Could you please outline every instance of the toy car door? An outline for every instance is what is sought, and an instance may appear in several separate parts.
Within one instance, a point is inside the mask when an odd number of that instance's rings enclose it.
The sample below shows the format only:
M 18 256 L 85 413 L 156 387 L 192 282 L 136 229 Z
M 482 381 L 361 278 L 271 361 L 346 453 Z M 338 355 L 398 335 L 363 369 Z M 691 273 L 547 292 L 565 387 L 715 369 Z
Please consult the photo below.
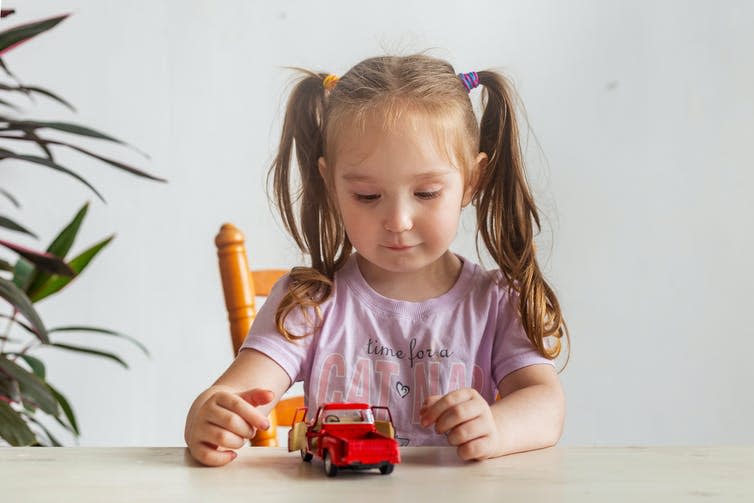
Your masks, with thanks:
M 392 417 L 388 407 L 382 406 L 372 406 L 371 409 L 372 409 L 375 421 L 375 428 L 377 432 L 389 438 L 395 438 L 395 431 L 392 420 Z
M 306 407 L 296 409 L 291 427 L 288 433 L 288 451 L 292 452 L 296 450 L 306 451 L 307 449 L 306 435 L 307 429 L 307 425 L 305 420 L 307 409 Z

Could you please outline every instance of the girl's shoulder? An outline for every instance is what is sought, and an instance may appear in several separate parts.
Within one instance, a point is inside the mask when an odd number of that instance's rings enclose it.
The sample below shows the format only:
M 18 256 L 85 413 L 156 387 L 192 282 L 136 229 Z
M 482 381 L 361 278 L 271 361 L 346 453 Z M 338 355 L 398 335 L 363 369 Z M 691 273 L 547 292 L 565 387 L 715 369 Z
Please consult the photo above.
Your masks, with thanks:
M 502 300 L 507 300 L 516 295 L 514 286 L 505 276 L 499 268 L 485 269 L 480 265 L 471 261 L 470 264 L 472 269 L 471 292 L 472 296 L 483 299 L 487 299 L 487 302 L 499 304 Z M 469 259 L 461 257 L 465 261 Z
M 301 274 L 302 268 L 297 268 L 298 272 L 291 271 L 280 277 L 272 287 L 263 305 L 278 310 L 282 305 L 287 314 L 285 318 L 285 326 L 295 328 L 298 332 L 303 327 L 311 328 L 314 322 L 322 317 L 324 311 L 328 309 L 334 297 L 335 291 L 330 281 L 329 295 L 327 295 L 326 283 L 320 283 L 309 281 L 301 281 L 302 277 L 315 277 L 315 274 Z

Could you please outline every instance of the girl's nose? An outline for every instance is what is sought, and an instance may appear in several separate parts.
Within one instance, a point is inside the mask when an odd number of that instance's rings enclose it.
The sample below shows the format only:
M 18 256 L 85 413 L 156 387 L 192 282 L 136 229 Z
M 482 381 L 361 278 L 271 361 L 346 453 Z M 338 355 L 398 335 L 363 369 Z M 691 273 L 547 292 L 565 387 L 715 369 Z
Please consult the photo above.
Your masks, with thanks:
M 404 202 L 396 201 L 394 204 L 390 205 L 384 219 L 384 228 L 390 232 L 397 233 L 408 231 L 413 227 L 413 220 L 410 207 Z

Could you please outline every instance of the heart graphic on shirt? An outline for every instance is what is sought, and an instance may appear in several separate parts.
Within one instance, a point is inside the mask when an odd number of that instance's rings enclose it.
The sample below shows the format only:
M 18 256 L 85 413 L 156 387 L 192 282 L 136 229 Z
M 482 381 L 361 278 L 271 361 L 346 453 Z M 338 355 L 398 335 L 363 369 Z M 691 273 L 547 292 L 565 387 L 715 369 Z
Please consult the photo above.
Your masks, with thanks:
M 398 381 L 395 386 L 396 390 L 401 397 L 401 398 L 405 398 L 408 394 L 410 391 L 410 387 L 406 385 L 405 386 L 402 382 Z

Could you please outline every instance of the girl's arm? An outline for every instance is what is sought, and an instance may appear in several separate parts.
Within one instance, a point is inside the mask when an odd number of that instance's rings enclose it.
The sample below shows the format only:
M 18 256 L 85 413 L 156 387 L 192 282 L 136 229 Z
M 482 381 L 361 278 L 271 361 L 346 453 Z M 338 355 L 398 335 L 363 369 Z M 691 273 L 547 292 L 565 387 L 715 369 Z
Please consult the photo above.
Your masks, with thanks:
M 497 388 L 502 398 L 490 406 L 500 437 L 500 455 L 554 446 L 561 437 L 565 414 L 565 400 L 562 387 L 556 372 L 552 366 L 547 364 L 539 364 L 525 367 L 511 373 L 501 380 Z
M 267 415 L 291 384 L 288 374 L 273 360 L 257 350 L 242 350 L 230 366 L 211 387 L 199 395 L 192 405 L 187 416 L 185 430 L 185 439 L 193 458 L 204 464 L 214 466 L 223 465 L 235 459 L 236 454 L 233 450 L 242 447 L 247 439 L 253 437 L 258 429 L 267 429 L 269 425 Z
M 564 419 L 565 403 L 562 388 L 556 372 L 551 365 L 539 364 L 525 367 L 511 373 L 501 380 L 497 388 L 502 398 L 490 406 L 474 388 L 466 388 L 454 391 L 444 396 L 429 397 L 422 410 L 422 426 L 433 426 L 437 432 L 446 435 L 449 443 L 457 448 L 458 456 L 465 460 L 490 458 L 512 453 L 553 446 L 561 436 Z

